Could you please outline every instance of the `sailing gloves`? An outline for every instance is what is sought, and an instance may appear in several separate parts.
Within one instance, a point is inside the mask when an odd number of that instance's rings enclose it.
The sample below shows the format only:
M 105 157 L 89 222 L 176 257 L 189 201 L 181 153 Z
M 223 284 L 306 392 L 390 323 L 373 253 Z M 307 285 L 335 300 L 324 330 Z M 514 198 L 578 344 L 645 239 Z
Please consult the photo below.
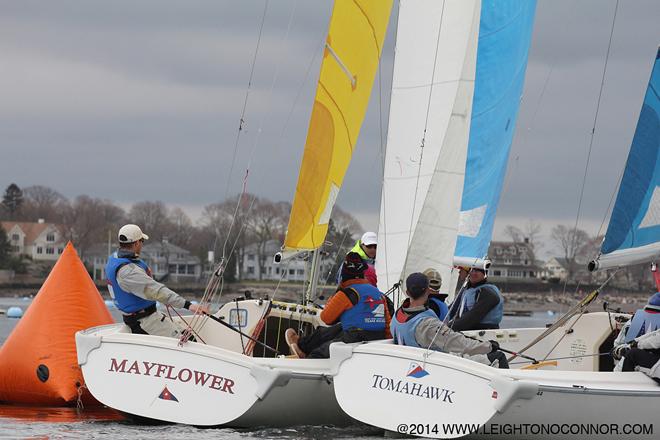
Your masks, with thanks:
M 499 350 L 500 348 L 500 346 L 498 342 L 494 340 L 490 340 L 489 342 L 491 343 L 491 352 L 494 352 Z
M 615 360 L 619 360 L 627 355 L 631 348 L 636 348 L 637 346 L 637 342 L 638 341 L 634 340 L 628 344 L 624 344 L 614 347 L 611 353 L 613 357 Z

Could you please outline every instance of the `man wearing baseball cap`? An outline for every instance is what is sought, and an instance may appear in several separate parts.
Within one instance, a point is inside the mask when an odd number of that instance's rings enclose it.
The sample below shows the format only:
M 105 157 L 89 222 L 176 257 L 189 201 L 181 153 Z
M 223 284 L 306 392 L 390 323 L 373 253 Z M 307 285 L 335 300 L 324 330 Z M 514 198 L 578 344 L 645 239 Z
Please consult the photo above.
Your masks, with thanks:
M 450 326 L 457 331 L 489 329 L 498 329 L 503 316 L 503 297 L 497 286 L 488 282 L 486 269 L 474 267 L 469 271 L 467 284 L 454 300 L 449 309 Z
M 408 297 L 394 315 L 391 321 L 391 334 L 396 344 L 440 351 L 464 357 L 485 364 L 502 368 L 508 368 L 508 364 L 503 353 L 499 351 L 499 344 L 494 341 L 480 341 L 469 338 L 458 332 L 452 330 L 442 321 L 438 319 L 437 315 L 426 306 L 429 294 L 429 280 L 427 276 L 421 273 L 413 273 L 406 278 L 406 293 Z
M 439 292 L 442 285 L 442 279 L 441 275 L 437 270 L 430 268 L 424 271 L 423 274 L 428 278 L 429 284 L 429 293 L 427 306 L 437 315 L 440 320 L 444 320 L 448 312 L 448 307 L 445 300 L 449 294 Z
M 110 293 L 118 309 L 122 312 L 124 323 L 131 329 L 132 333 L 174 337 L 179 337 L 182 329 L 165 315 L 157 312 L 156 306 L 157 302 L 177 308 L 185 308 L 195 312 L 199 311 L 208 312 L 208 307 L 193 304 L 165 286 L 153 279 L 151 270 L 146 263 L 139 257 L 144 241 L 149 238 L 136 224 L 126 224 L 118 232 L 119 249 L 109 257 L 105 270 Z

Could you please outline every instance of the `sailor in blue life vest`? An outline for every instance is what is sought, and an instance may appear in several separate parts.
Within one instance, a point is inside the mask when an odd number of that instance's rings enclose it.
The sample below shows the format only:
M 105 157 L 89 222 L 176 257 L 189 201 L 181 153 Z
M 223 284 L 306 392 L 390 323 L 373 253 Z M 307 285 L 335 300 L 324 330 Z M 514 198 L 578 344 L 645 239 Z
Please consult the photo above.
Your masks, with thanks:
M 429 268 L 422 273 L 428 278 L 429 284 L 428 308 L 432 310 L 438 317 L 443 322 L 448 312 L 448 307 L 445 301 L 448 295 L 448 294 L 439 292 L 442 285 L 442 278 L 440 273 L 436 269 Z
M 406 278 L 406 293 L 407 297 L 391 319 L 391 333 L 395 344 L 435 350 L 452 354 L 499 368 L 508 368 L 506 356 L 499 349 L 499 344 L 495 341 L 481 341 L 467 337 L 459 332 L 454 331 L 437 317 L 435 313 L 426 306 L 430 291 L 428 277 L 421 273 L 413 273 Z
M 358 254 L 367 265 L 367 269 L 365 271 L 365 278 L 372 286 L 377 286 L 377 278 L 375 268 L 375 260 L 377 252 L 377 234 L 374 232 L 365 232 L 348 253 L 354 252 Z M 343 264 L 343 262 L 338 271 L 337 278 L 337 282 L 341 284 L 341 271 Z
M 389 329 L 391 312 L 388 307 L 385 295 L 367 281 L 364 277 L 367 265 L 358 253 L 350 252 L 346 257 L 342 265 L 341 282 L 335 294 L 329 299 L 320 315 L 321 320 L 330 327 L 317 327 L 311 334 L 300 337 L 294 328 L 287 329 L 285 333 L 285 339 L 290 349 L 291 354 L 301 358 L 329 358 L 329 347 L 334 342 L 343 342 L 347 343 L 390 338 Z
M 612 355 L 618 362 L 613 371 L 643 371 L 660 383 L 660 367 L 655 364 L 660 364 L 660 292 L 656 292 L 649 299 L 644 308 L 636 311 L 632 318 L 623 327 L 614 343 Z M 654 263 L 652 270 L 655 276 L 656 268 Z
M 458 331 L 489 329 L 498 329 L 503 316 L 503 298 L 497 286 L 487 281 L 487 274 L 484 269 L 473 267 L 468 274 L 468 281 L 465 287 L 457 296 L 449 308 L 449 315 L 450 325 L 453 330 Z
M 108 262 L 105 268 L 109 291 L 117 307 L 122 313 L 124 323 L 131 329 L 132 333 L 174 337 L 181 336 L 182 329 L 163 313 L 158 313 L 156 307 L 157 301 L 177 308 L 184 308 L 194 312 L 200 311 L 209 313 L 207 307 L 193 304 L 162 284 L 154 280 L 150 268 L 140 257 L 144 241 L 149 238 L 136 224 L 126 224 L 118 232 L 119 249 L 109 257 Z

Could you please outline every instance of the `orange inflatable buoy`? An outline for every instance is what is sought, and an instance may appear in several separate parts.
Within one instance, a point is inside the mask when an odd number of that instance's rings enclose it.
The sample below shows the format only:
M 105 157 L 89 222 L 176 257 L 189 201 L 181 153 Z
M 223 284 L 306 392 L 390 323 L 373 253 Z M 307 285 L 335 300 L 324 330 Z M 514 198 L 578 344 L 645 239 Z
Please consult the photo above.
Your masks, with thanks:
M 65 249 L 25 314 L 0 349 L 0 401 L 5 402 L 53 406 L 73 404 L 78 400 L 80 390 L 81 396 L 86 403 L 95 402 L 83 386 L 84 382 L 77 360 L 75 333 L 80 330 L 114 322 L 102 298 L 70 242 Z

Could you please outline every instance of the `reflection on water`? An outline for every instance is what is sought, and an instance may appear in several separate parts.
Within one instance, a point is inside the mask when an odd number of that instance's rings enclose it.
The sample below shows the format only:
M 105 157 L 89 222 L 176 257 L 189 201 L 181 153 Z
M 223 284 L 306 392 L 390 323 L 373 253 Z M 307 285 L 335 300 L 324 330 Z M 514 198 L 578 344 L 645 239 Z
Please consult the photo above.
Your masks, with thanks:
M 30 422 L 46 422 L 51 423 L 74 422 L 97 421 L 118 421 L 126 419 L 122 414 L 112 409 L 101 407 L 88 407 L 82 410 L 70 407 L 36 407 L 13 405 L 0 405 L 0 419 L 13 419 L 17 421 Z
M 291 428 L 271 428 L 244 430 L 239 430 L 224 428 L 198 428 L 184 425 L 162 424 L 155 425 L 137 424 L 113 410 L 105 408 L 90 408 L 79 412 L 74 408 L 28 407 L 24 406 L 0 405 L 0 439 L 79 439 L 102 438 L 125 440 L 144 439 L 148 440 L 179 439 L 233 439 L 240 438 L 248 440 L 281 439 L 301 439 L 318 440 L 345 439 L 383 439 L 382 430 L 362 425 L 340 428 L 329 426 L 303 426 Z

